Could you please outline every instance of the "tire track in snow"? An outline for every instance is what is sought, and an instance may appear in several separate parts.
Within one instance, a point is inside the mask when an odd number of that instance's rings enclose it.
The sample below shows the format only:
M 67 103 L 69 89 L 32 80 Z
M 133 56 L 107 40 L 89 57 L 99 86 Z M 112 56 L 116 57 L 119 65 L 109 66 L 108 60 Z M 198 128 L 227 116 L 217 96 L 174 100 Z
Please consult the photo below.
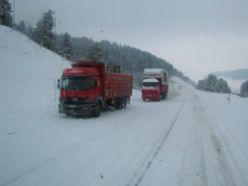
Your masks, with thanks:
M 93 136 L 91 136 L 87 139 L 82 141 L 72 137 L 69 135 L 61 133 L 56 130 L 54 131 L 57 133 L 75 142 L 75 143 L 70 146 L 67 147 L 64 151 L 53 156 L 52 157 L 40 162 L 26 170 L 15 175 L 4 182 L 0 183 L 0 186 L 6 186 L 12 184 L 25 177 L 33 173 L 34 172 L 38 171 L 49 164 L 60 159 L 74 151 L 95 140 L 101 137 L 119 129 L 123 127 L 124 127 L 124 125 L 120 125 L 120 123 L 115 123 L 114 125 L 106 130 L 100 132 Z M 163 144 L 173 127 L 176 121 L 178 116 L 181 111 L 183 106 L 181 106 L 173 121 L 171 125 L 164 130 L 159 138 L 158 143 L 155 144 L 156 150 L 155 148 L 155 153 L 151 153 L 154 152 L 154 148 L 150 154 L 154 157 L 151 159 L 155 159 L 163 145 Z M 51 127 L 49 123 L 52 123 L 44 117 L 42 115 L 39 111 L 38 115 L 43 119 L 43 121 L 49 124 L 48 127 L 53 129 L 55 128 Z M 141 127 L 142 126 L 134 126 L 133 125 L 132 130 L 136 128 Z M 148 164 L 148 170 L 151 165 L 153 160 Z M 143 161 L 145 162 L 141 165 L 145 165 L 146 161 Z M 128 121 L 129 118 L 125 119 Z M 157 146 L 156 144 L 158 144 L 158 148 Z M 162 142 L 161 140 L 162 137 Z
M 228 140 L 224 138 L 223 133 L 224 128 L 220 129 L 217 120 L 213 115 L 211 111 L 206 109 L 203 105 L 199 97 L 193 92 L 192 92 L 195 97 L 197 109 L 197 116 L 200 126 L 199 131 L 201 131 L 202 135 L 203 149 L 202 147 L 203 158 L 207 160 L 204 160 L 212 163 L 212 167 L 211 167 L 205 163 L 204 171 L 205 173 L 203 181 L 204 185 L 211 185 L 214 183 L 218 183 L 221 185 L 229 186 L 242 185 L 247 185 L 247 181 L 245 177 L 240 170 L 237 164 L 235 159 L 233 159 L 233 153 L 228 143 Z M 206 157 L 204 151 L 208 152 L 208 157 Z M 209 172 L 215 172 L 214 176 Z
M 100 137 L 105 135 L 122 127 L 122 125 L 120 125 L 117 123 L 110 128 L 91 137 L 84 141 L 79 141 L 74 144 L 66 149 L 65 151 L 58 154 L 46 160 L 35 166 L 34 166 L 27 170 L 9 179 L 2 183 L 0 183 L 0 186 L 6 186 L 13 183 L 26 176 L 36 171 L 37 171 L 50 163 L 59 159 L 85 145 L 99 138 Z M 69 137 L 70 138 L 69 136 L 65 136 L 65 137 Z M 77 139 L 73 139 L 74 141 Z
M 146 174 L 149 170 L 153 162 L 154 161 L 161 150 L 170 133 L 174 127 L 179 116 L 184 106 L 184 104 L 182 104 L 175 116 L 175 117 L 169 126 L 165 128 L 159 138 L 158 142 L 154 145 L 155 147 L 150 153 L 147 159 L 144 160 L 144 161 L 138 169 L 134 174 L 130 180 L 126 185 L 126 186 L 130 186 L 134 185 L 135 186 L 139 186 Z
M 94 141 L 103 136 L 113 132 L 114 131 L 118 130 L 121 128 L 126 127 L 126 125 L 119 125 L 121 124 L 117 122 L 111 127 L 106 130 L 100 132 L 92 136 L 85 140 L 80 140 L 73 137 L 69 135 L 61 133 L 60 131 L 56 130 L 55 131 L 56 133 L 74 141 L 75 143 L 70 146 L 62 152 L 32 167 L 27 170 L 22 172 L 17 175 L 16 175 L 2 183 L 0 183 L 0 186 L 6 186 L 15 182 L 32 173 L 41 169 L 47 165 L 62 158 L 68 154 L 78 149 L 83 147 L 85 145 Z M 52 123 L 41 114 L 40 112 L 36 114 L 39 115 L 43 120 L 45 122 L 49 124 Z M 129 131 L 130 131 L 143 126 L 138 126 L 134 125 Z M 52 125 L 48 125 L 49 128 L 56 129 L 53 127 L 50 126 Z M 126 120 L 121 123 L 127 123 L 125 122 L 129 119 L 127 118 Z
M 208 154 L 204 148 L 203 140 L 203 136 L 200 123 L 202 122 L 201 118 L 200 118 L 199 114 L 203 109 L 196 100 L 198 100 L 196 96 L 192 91 L 190 95 L 189 103 L 187 108 L 189 108 L 185 118 L 185 124 L 187 125 L 186 136 L 184 147 L 182 150 L 182 161 L 181 163 L 182 167 L 178 179 L 179 180 L 178 185 L 181 186 L 193 185 L 202 186 L 208 186 L 208 182 L 206 170 L 206 163 L 205 154 Z

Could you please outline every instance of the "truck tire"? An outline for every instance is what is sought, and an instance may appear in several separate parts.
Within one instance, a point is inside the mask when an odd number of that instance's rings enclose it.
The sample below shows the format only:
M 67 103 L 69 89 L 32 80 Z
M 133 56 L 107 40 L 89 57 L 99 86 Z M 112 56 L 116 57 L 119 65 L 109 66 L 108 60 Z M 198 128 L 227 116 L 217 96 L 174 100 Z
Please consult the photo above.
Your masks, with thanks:
M 167 92 L 164 92 L 161 97 L 163 100 L 167 98 Z
M 117 110 L 122 109 L 123 108 L 123 104 L 124 100 L 123 98 L 116 98 L 115 107 Z
M 123 107 L 125 110 L 127 103 L 127 98 L 125 96 L 123 99 Z
M 71 113 L 67 112 L 64 113 L 66 117 L 71 117 L 72 116 Z
M 93 117 L 99 117 L 101 115 L 102 109 L 102 104 L 99 100 L 96 105 L 96 107 L 93 113 Z
M 161 98 L 163 101 L 165 98 L 165 93 L 162 93 Z
M 168 98 L 167 97 L 167 91 L 164 96 L 164 99 Z

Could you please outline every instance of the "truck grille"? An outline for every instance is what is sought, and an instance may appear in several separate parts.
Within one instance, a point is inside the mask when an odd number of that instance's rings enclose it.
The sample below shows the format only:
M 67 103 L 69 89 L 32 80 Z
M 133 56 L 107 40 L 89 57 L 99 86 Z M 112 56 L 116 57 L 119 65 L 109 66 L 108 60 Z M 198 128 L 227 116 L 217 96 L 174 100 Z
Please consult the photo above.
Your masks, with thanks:
M 79 97 L 60 97 L 60 101 L 61 103 L 70 105 L 70 104 L 74 105 L 78 105 L 82 104 L 87 103 L 89 102 L 87 98 L 83 97 L 85 98 Z

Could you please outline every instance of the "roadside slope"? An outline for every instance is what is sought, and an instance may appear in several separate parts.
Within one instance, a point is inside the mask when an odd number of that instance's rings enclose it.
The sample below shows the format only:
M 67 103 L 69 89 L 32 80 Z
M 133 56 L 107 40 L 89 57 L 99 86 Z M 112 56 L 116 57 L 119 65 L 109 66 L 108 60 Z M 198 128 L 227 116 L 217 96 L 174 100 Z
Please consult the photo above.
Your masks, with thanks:
M 14 110 L 27 110 L 39 107 L 47 107 L 53 104 L 56 95 L 56 80 L 59 76 L 62 70 L 62 68 L 66 66 L 66 61 L 54 53 L 39 46 L 22 34 L 12 30 L 8 27 L 0 26 L 0 54 L 1 58 L 0 69 L 0 77 L 3 85 L 1 89 L 0 103 L 1 101 L 0 112 L 14 112 Z

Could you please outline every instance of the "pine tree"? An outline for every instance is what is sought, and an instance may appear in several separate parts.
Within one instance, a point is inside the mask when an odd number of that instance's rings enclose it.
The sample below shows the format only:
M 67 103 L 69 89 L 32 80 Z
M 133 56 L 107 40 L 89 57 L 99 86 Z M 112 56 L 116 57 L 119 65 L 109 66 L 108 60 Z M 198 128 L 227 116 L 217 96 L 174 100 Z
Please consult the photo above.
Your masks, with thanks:
M 24 20 L 20 21 L 18 25 L 15 26 L 16 29 L 20 32 L 24 34 L 26 34 L 26 26 L 24 21 L 22 21 Z
M 96 44 L 95 42 L 95 46 L 94 44 L 89 50 L 89 54 L 88 52 L 87 58 L 95 60 L 98 62 L 103 62 L 104 60 L 103 49 L 101 45 L 101 43 L 97 42 Z
M 37 26 L 35 30 L 34 36 L 34 40 L 41 45 L 51 50 L 55 50 L 55 36 L 52 30 L 55 25 L 55 23 L 53 17 L 53 11 L 49 10 L 45 13 L 44 13 L 43 17 L 38 21 Z
M 30 39 L 34 40 L 34 38 L 35 28 L 31 27 L 33 26 L 29 24 L 26 28 L 26 34 Z
M 63 37 L 63 40 L 61 50 L 61 55 L 67 59 L 68 59 L 68 60 L 72 58 L 73 54 L 71 40 L 71 36 L 67 33 L 65 33 Z
M 197 88 L 201 90 L 209 91 L 214 92 L 227 93 L 231 93 L 231 90 L 228 84 L 225 80 L 221 79 L 218 79 L 215 75 L 211 74 L 206 78 L 207 79 L 201 80 L 199 81 L 197 85 Z
M 218 79 L 216 84 L 215 91 L 216 92 L 227 93 L 231 93 L 231 90 L 226 81 L 222 79 Z
M 210 91 L 215 92 L 216 91 L 215 88 L 216 90 L 217 77 L 215 75 L 211 74 L 209 76 L 208 74 L 207 81 L 207 91 Z
M 247 97 L 248 95 L 248 80 L 242 83 L 240 91 L 241 95 L 242 96 Z
M 3 25 L 10 27 L 12 27 L 12 18 L 11 11 L 12 13 L 11 9 L 11 5 L 8 0 L 0 0 L 0 24 Z

